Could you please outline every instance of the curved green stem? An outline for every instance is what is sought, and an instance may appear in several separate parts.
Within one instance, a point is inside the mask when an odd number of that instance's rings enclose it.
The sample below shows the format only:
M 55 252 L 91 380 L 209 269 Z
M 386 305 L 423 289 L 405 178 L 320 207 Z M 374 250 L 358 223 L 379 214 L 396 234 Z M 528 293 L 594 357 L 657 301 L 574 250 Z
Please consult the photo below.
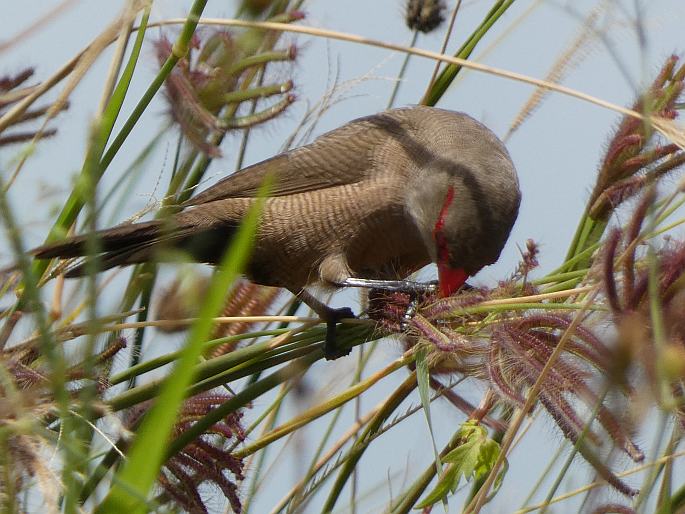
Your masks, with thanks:
M 325 503 L 322 509 L 323 514 L 332 512 L 343 488 L 356 468 L 358 462 L 368 446 L 368 441 L 371 436 L 381 428 L 383 423 L 399 406 L 417 386 L 417 377 L 414 371 L 405 380 L 390 396 L 386 401 L 383 407 L 374 417 L 369 423 L 364 431 L 351 450 L 349 457 L 340 471 Z

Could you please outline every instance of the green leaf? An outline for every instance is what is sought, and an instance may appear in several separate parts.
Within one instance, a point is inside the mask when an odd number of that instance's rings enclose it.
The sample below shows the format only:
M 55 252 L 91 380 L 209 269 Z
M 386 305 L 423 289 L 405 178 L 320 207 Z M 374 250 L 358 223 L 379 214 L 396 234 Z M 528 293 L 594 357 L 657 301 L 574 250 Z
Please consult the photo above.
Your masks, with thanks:
M 459 49 L 454 56 L 463 59 L 467 59 L 473 51 L 482 38 L 486 36 L 495 22 L 499 20 L 515 0 L 498 0 L 487 14 L 481 23 Z M 462 68 L 462 65 L 450 64 L 444 68 L 422 100 L 421 104 L 432 106 L 436 105 L 447 89 L 453 82 Z
M 418 387 L 420 398 L 425 411 L 429 426 L 431 425 L 430 416 L 429 380 L 429 368 L 427 362 L 427 352 L 425 348 L 420 348 L 416 353 L 416 368 Z
M 448 494 L 452 491 L 452 484 L 458 484 L 461 478 L 460 469 L 456 466 L 449 466 L 442 476 L 440 478 L 436 486 L 428 495 L 424 500 L 415 506 L 415 509 L 422 509 L 447 498 Z
M 427 360 L 427 352 L 426 348 L 419 348 L 416 353 L 416 368 L 418 388 L 423 410 L 427 421 L 435 458 L 436 470 L 439 475 L 442 471 L 442 466 L 434 435 L 431 418 L 430 409 L 430 372 Z
M 462 477 L 467 481 L 483 477 L 491 471 L 500 453 L 500 446 L 496 441 L 488 437 L 487 430 L 476 421 L 468 421 L 461 426 L 458 435 L 463 442 L 456 448 L 448 453 L 442 460 L 450 465 L 439 479 L 436 486 L 416 508 L 421 509 L 445 499 L 450 492 L 454 493 L 459 485 Z

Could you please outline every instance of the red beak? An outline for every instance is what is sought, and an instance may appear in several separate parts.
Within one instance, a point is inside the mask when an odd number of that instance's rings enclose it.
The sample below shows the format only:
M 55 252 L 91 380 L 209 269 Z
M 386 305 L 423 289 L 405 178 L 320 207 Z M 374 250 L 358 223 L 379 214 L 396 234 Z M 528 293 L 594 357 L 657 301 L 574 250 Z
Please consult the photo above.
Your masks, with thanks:
M 445 297 L 449 296 L 458 290 L 465 282 L 469 275 L 462 269 L 458 268 L 451 268 L 446 264 L 438 263 L 439 287 L 441 296 Z

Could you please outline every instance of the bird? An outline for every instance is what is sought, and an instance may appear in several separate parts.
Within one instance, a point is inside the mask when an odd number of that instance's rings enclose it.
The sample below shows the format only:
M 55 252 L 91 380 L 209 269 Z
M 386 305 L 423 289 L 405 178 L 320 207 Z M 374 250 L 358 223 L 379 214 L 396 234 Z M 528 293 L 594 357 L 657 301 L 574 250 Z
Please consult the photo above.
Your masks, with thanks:
M 504 143 L 486 126 L 465 113 L 425 106 L 413 106 L 387 110 L 351 121 L 316 138 L 310 143 L 234 172 L 180 205 L 180 210 L 166 219 L 124 224 L 95 232 L 101 253 L 96 256 L 99 270 L 163 259 L 169 250 L 182 250 L 194 261 L 217 265 L 268 176 L 272 182 L 261 211 L 245 276 L 256 284 L 286 288 L 311 307 L 328 326 L 324 349 L 327 360 L 350 353 L 335 346 L 335 325 L 342 319 L 355 316 L 350 308 L 334 309 L 317 299 L 309 287 L 317 284 L 333 288 L 368 287 L 396 290 L 421 286 L 405 279 L 431 262 L 437 264 L 439 295 L 448 296 L 459 290 L 468 278 L 498 259 L 517 217 L 521 199 L 518 175 Z M 87 235 L 77 235 L 33 249 L 32 254 L 39 259 L 87 257 L 66 271 L 65 277 L 82 277 L 88 269 Z

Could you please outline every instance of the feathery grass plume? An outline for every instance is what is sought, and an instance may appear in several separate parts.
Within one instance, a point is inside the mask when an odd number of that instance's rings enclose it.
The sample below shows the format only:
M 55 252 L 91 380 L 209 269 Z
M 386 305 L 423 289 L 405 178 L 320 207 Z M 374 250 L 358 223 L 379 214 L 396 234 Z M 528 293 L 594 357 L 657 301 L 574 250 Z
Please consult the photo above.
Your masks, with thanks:
M 251 127 L 267 121 L 279 115 L 294 101 L 294 95 L 289 93 L 293 87 L 292 80 L 256 86 L 250 82 L 244 82 L 243 77 L 249 70 L 262 67 L 269 63 L 294 61 L 298 53 L 293 45 L 283 50 L 259 52 L 249 39 L 225 30 L 207 29 L 194 36 L 188 56 L 182 59 L 166 80 L 166 96 L 172 118 L 179 126 L 183 134 L 194 147 L 211 157 L 221 156 L 220 149 L 212 141 L 212 135 L 234 129 Z M 241 116 L 234 115 L 242 102 L 273 97 L 281 97 L 270 105 L 252 114 Z M 161 65 L 172 52 L 172 42 L 164 36 L 156 42 L 157 57 Z M 302 16 L 295 12 L 290 18 Z
M 21 345 L 4 349 L 0 354 L 3 364 L 17 386 L 23 390 L 31 388 L 36 388 L 31 394 L 37 397 L 43 397 L 47 402 L 49 391 L 49 369 L 44 368 L 44 361 L 36 343 L 26 345 Z M 84 360 L 73 363 L 66 371 L 67 382 L 71 382 L 71 390 L 77 398 L 81 380 L 91 380 L 95 382 L 99 391 L 103 391 L 109 386 L 106 376 L 109 367 L 118 352 L 127 347 L 127 342 L 122 336 L 109 342 L 106 347 L 99 352 L 91 356 L 89 366 Z M 87 376 L 84 369 L 94 367 L 95 375 Z M 45 387 L 44 394 L 40 392 Z
M 676 144 L 660 144 L 656 139 L 656 133 L 649 124 L 631 117 L 624 117 L 611 140 L 599 170 L 597 180 L 589 201 L 589 213 L 592 218 L 600 220 L 607 220 L 611 214 L 620 204 L 683 163 L 685 154 Z M 680 64 L 678 56 L 671 56 L 665 63 L 656 79 L 646 93 L 640 96 L 632 107 L 635 111 L 670 120 L 675 119 L 678 114 L 677 103 L 685 85 L 685 64 Z
M 199 306 L 208 289 L 210 278 L 194 274 L 183 278 L 177 277 L 170 286 L 164 289 L 157 302 L 156 319 L 169 322 L 157 327 L 159 331 L 170 333 L 185 331 L 189 326 L 187 320 L 198 316 Z M 219 315 L 223 317 L 258 316 L 266 314 L 277 298 L 281 290 L 277 288 L 257 285 L 245 280 L 239 280 L 232 287 L 226 296 L 224 308 Z M 212 334 L 211 339 L 222 338 L 249 332 L 254 329 L 256 323 L 247 321 L 234 323 L 217 325 Z M 211 357 L 219 356 L 234 350 L 239 342 L 232 342 L 223 344 L 212 349 Z
M 485 301 L 500 298 L 509 298 L 538 292 L 533 285 L 520 287 L 529 271 L 537 265 L 538 245 L 529 240 L 521 262 L 509 280 L 501 282 L 496 289 L 474 288 L 448 298 L 424 297 L 409 322 L 404 317 L 411 300 L 394 292 L 390 297 L 374 297 L 372 314 L 386 330 L 396 330 L 404 320 L 407 346 L 420 345 L 428 349 L 428 359 L 432 374 L 457 373 L 483 381 L 505 405 L 521 407 L 525 404 L 527 392 L 537 380 L 564 334 L 572 327 L 573 316 L 557 310 L 492 310 L 478 306 Z M 566 339 L 561 358 L 556 360 L 542 385 L 538 401 L 568 440 L 582 448 L 581 452 L 605 480 L 622 493 L 632 496 L 636 493 L 591 455 L 599 450 L 604 437 L 608 437 L 634 461 L 642 461 L 645 455 L 632 440 L 632 426 L 625 417 L 611 410 L 596 387 L 597 377 L 612 376 L 614 363 L 610 346 L 582 323 Z M 615 393 L 627 403 L 633 391 L 625 380 Z M 588 427 L 587 413 L 595 410 L 597 422 Z
M 388 334 L 403 332 L 407 321 L 413 315 L 416 304 L 420 301 L 425 301 L 425 294 L 420 297 L 411 295 L 409 292 L 399 291 L 391 292 L 378 289 L 370 289 L 368 296 L 368 304 L 367 313 L 370 319 L 376 321 L 378 330 Z
M 264 315 L 277 299 L 281 289 L 272 287 L 257 285 L 245 280 L 240 280 L 233 285 L 227 296 L 221 316 L 257 316 Z M 212 335 L 212 339 L 217 339 L 250 332 L 254 330 L 256 323 L 247 321 L 236 323 L 217 325 Z M 210 357 L 216 357 L 231 352 L 238 346 L 239 342 L 235 341 L 222 344 L 212 349 Z
M 520 278 L 524 280 L 530 272 L 539 266 L 538 256 L 539 254 L 539 248 L 537 244 L 534 240 L 530 238 L 526 240 L 526 249 L 521 252 L 522 258 L 518 268 L 517 269 L 514 279 Z
M 559 85 L 571 70 L 579 65 L 590 53 L 598 39 L 599 29 L 598 24 L 601 14 L 607 10 L 610 4 L 605 0 L 594 8 L 580 25 L 579 32 L 573 40 L 557 58 L 544 77 L 545 80 Z M 549 95 L 550 91 L 541 87 L 537 87 L 516 116 L 504 137 L 505 142 L 520 128 L 524 121 L 528 119 Z
M 0 512 L 21 511 L 29 507 L 23 503 L 26 498 L 25 491 L 30 488 L 32 482 L 36 482 L 44 502 L 43 506 L 48 511 L 57 512 L 60 485 L 46 464 L 44 455 L 54 451 L 52 443 L 43 436 L 37 425 L 39 419 L 44 419 L 56 408 L 50 393 L 49 380 L 44 373 L 30 366 L 29 360 L 35 361 L 38 355 L 34 352 L 22 362 L 4 351 L 0 357 L 0 425 L 3 429 L 0 441 Z
M 57 408 L 50 384 L 50 369 L 36 346 L 19 350 L 11 348 L 0 351 L 0 425 L 3 433 L 0 439 L 0 510 L 22 512 L 36 509 L 36 494 L 26 495 L 27 491 L 32 490 L 43 500 L 42 509 L 46 512 L 59 512 L 59 500 L 63 487 L 44 455 L 55 453 L 54 441 L 45 436 L 51 432 L 39 428 L 39 424 L 53 419 Z M 66 370 L 66 385 L 72 398 L 77 401 L 81 388 L 88 383 L 95 382 L 98 393 L 102 394 L 109 386 L 104 369 L 119 351 L 127 345 L 122 338 L 116 340 L 91 360 L 90 369 L 95 368 L 95 374 L 85 375 L 85 362 L 77 362 Z M 15 506 L 8 510 L 7 505 Z
M 3 512 L 27 512 L 36 511 L 37 506 L 41 512 L 59 512 L 59 502 L 61 486 L 57 478 L 46 462 L 45 455 L 54 451 L 49 442 L 38 436 L 39 429 L 32 425 L 30 419 L 17 419 L 10 422 L 3 422 L 3 427 L 6 431 L 0 443 L 0 450 L 2 454 L 0 461 L 0 469 L 2 473 L 0 480 L 0 507 Z M 30 499 L 25 493 L 32 486 L 34 493 Z
M 160 332 L 172 333 L 186 331 L 189 326 L 185 320 L 197 317 L 201 303 L 209 287 L 209 277 L 197 274 L 188 275 L 184 274 L 176 277 L 171 284 L 164 288 L 159 295 L 156 304 L 155 319 L 169 322 L 157 327 Z
M 681 64 L 679 57 L 674 55 L 668 58 L 651 86 L 635 102 L 632 109 L 645 115 L 645 120 L 624 116 L 611 139 L 598 170 L 597 178 L 588 202 L 585 213 L 579 224 L 567 256 L 567 261 L 587 251 L 600 241 L 612 215 L 621 204 L 680 167 L 685 161 L 685 152 L 677 145 L 672 143 L 662 144 L 649 120 L 674 120 L 678 114 L 679 100 L 685 86 L 685 64 Z M 564 266 L 566 272 L 588 267 L 592 256 L 587 255 Z
M 526 240 L 525 249 L 519 248 L 521 259 L 518 266 L 512 275 L 507 279 L 498 281 L 498 297 L 504 298 L 524 295 L 533 295 L 539 293 L 539 289 L 529 281 L 529 276 L 532 271 L 539 267 L 538 255 L 540 251 L 538 245 L 534 240 L 530 238 Z
M 621 203 L 643 190 L 646 185 L 651 184 L 664 175 L 680 166 L 685 160 L 685 153 L 675 144 L 660 145 L 656 138 L 656 133 L 648 123 L 626 116 L 618 126 L 609 144 L 588 203 L 590 217 L 599 220 L 608 220 L 610 215 Z M 678 66 L 680 59 L 676 56 L 670 56 L 649 89 L 632 106 L 633 110 L 669 120 L 675 119 L 678 114 L 676 105 L 685 85 L 685 64 Z
M 444 20 L 444 14 L 445 6 L 443 0 L 408 0 L 406 4 L 405 19 L 408 28 L 425 33 L 431 32 L 442 24 Z
M 0 116 L 2 116 L 9 108 L 29 95 L 36 87 L 24 85 L 34 74 L 35 70 L 32 68 L 26 68 L 15 75 L 8 75 L 0 76 Z M 58 130 L 54 129 L 46 129 L 39 132 L 30 130 L 26 131 L 19 131 L 6 134 L 0 134 L 0 147 L 33 140 L 35 138 L 42 139 L 54 136 Z M 44 116 L 50 107 L 40 107 L 26 112 L 12 122 L 10 126 L 13 127 L 35 120 Z M 68 102 L 62 106 L 62 110 L 68 109 Z
M 626 383 L 635 375 L 647 381 L 643 387 L 636 388 L 643 392 L 649 391 L 657 404 L 667 408 L 671 405 L 674 415 L 681 425 L 685 428 L 685 392 L 681 382 L 685 375 L 685 323 L 683 316 L 685 305 L 685 240 L 670 238 L 659 248 L 638 253 L 636 248 L 641 239 L 640 233 L 648 210 L 658 198 L 651 189 L 643 196 L 626 228 L 613 230 L 606 245 L 603 266 L 603 285 L 617 331 L 617 342 L 615 350 L 613 376 L 615 383 Z M 668 391 L 674 402 L 664 395 L 664 390 Z
M 203 486 L 209 484 L 219 489 L 229 503 L 233 512 L 240 513 L 242 508 L 238 492 L 238 482 L 243 480 L 243 460 L 232 455 L 229 449 L 234 442 L 242 442 L 246 436 L 240 421 L 243 415 L 240 410 L 228 415 L 186 446 L 181 451 L 170 457 L 161 470 L 158 481 L 164 493 L 157 499 L 162 503 L 172 503 L 189 513 L 209 513 L 207 494 L 202 495 Z M 189 398 L 184 402 L 173 432 L 172 437 L 177 437 L 208 413 L 232 397 L 228 394 L 216 392 L 207 392 Z M 130 411 L 126 424 L 132 428 L 138 424 L 150 405 L 149 402 L 137 406 Z

